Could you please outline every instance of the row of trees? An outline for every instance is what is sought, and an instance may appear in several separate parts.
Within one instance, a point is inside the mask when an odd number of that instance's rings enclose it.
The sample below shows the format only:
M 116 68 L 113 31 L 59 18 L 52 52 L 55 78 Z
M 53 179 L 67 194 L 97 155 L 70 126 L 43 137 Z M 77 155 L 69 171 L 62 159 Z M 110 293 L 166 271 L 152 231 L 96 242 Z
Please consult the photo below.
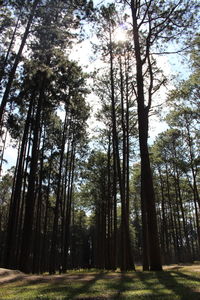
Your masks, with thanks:
M 88 92 L 86 86 L 86 75 L 76 63 L 69 60 L 65 53 L 70 44 L 73 37 L 72 30 L 76 29 L 78 20 L 74 14 L 75 9 L 81 9 L 82 3 L 76 5 L 66 4 L 61 1 L 34 1 L 33 3 L 23 3 L 15 8 L 16 2 L 5 5 L 5 9 L 11 7 L 15 18 L 19 15 L 20 31 L 25 25 L 25 31 L 22 37 L 19 52 L 15 55 L 7 77 L 3 78 L 3 83 L 6 83 L 1 105 L 2 116 L 4 115 L 4 121 L 12 137 L 18 141 L 18 156 L 13 178 L 12 192 L 10 198 L 7 227 L 2 233 L 2 245 L 4 245 L 4 266 L 11 268 L 18 268 L 27 272 L 41 272 L 48 270 L 53 274 L 60 263 L 66 269 L 68 242 L 69 221 L 71 216 L 72 196 L 75 167 L 79 156 L 80 160 L 87 135 L 86 130 L 86 121 L 88 117 L 89 109 L 84 98 Z M 24 21 L 21 12 L 26 4 L 27 17 Z M 20 56 L 26 43 L 28 55 Z M 62 119 L 58 115 L 59 109 L 62 113 Z M 8 95 L 10 108 L 7 109 Z M 18 67 L 21 59 L 22 66 Z
M 134 270 L 134 261 L 143 263 L 143 270 L 162 270 L 162 263 L 199 260 L 199 230 L 198 155 L 198 106 L 196 102 L 199 96 L 198 83 L 198 55 L 199 39 L 198 34 L 193 46 L 191 60 L 193 64 L 193 75 L 169 96 L 172 111 L 167 118 L 170 129 L 159 136 L 149 151 L 148 141 L 149 116 L 152 106 L 152 99 L 167 80 L 156 65 L 156 54 L 163 54 L 163 44 L 179 38 L 183 39 L 195 22 L 196 1 L 144 1 L 126 1 L 94 9 L 91 1 L 36 1 L 5 1 L 1 4 L 3 17 L 0 34 L 4 45 L 1 50 L 2 100 L 0 111 L 1 134 L 4 151 L 8 131 L 18 148 L 18 156 L 15 168 L 8 171 L 1 181 L 0 226 L 1 252 L 1 264 L 9 268 L 18 268 L 23 271 L 37 273 L 48 271 L 52 274 L 59 270 L 63 272 L 70 268 L 83 267 L 95 267 L 115 270 L 119 266 L 122 271 Z M 68 57 L 72 45 L 86 20 L 94 23 L 98 42 L 94 49 L 103 62 L 104 68 L 93 74 L 93 89 L 101 103 L 101 108 L 96 117 L 104 124 L 92 151 L 88 148 L 87 123 L 89 108 L 86 99 L 88 93 L 87 84 L 88 75 L 73 61 Z M 127 40 L 118 42 L 115 38 L 115 30 L 120 27 L 126 28 Z M 132 164 L 141 157 L 140 167 Z

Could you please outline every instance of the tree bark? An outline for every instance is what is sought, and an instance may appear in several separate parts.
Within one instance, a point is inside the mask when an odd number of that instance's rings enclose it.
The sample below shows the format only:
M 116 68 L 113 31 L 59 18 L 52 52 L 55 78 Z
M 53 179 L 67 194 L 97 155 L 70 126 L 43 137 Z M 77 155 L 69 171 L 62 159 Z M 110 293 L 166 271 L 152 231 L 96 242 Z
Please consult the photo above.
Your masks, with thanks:
M 61 200 L 61 183 L 63 167 L 63 163 L 65 147 L 66 139 L 66 135 L 67 117 L 67 110 L 65 116 L 63 131 L 62 136 L 61 150 L 60 155 L 59 170 L 58 179 L 57 192 L 56 199 L 56 203 L 54 211 L 54 217 L 53 228 L 52 237 L 50 254 L 49 271 L 50 274 L 55 274 L 56 270 L 57 254 L 58 228 L 59 214 L 59 208 Z
M 34 216 L 35 202 L 35 187 L 37 170 L 38 162 L 38 151 L 40 132 L 40 126 L 42 106 L 44 99 L 45 82 L 45 78 L 46 74 L 39 72 L 38 75 L 38 80 L 40 80 L 39 84 L 40 90 L 37 107 L 35 122 L 34 126 L 33 139 L 31 158 L 30 171 L 28 182 L 28 188 L 26 197 L 25 208 L 25 212 L 23 228 L 22 241 L 20 257 L 20 270 L 26 272 L 30 272 L 30 261 L 29 261 L 31 249 L 33 225 Z
M 109 32 L 110 58 L 110 72 L 111 94 L 112 126 L 113 144 L 116 161 L 117 175 L 119 183 L 120 196 L 121 200 L 121 258 L 120 269 L 123 271 L 131 270 L 135 269 L 132 256 L 131 249 L 130 235 L 129 226 L 129 217 L 126 212 L 127 212 L 125 194 L 125 186 L 123 185 L 123 181 L 120 162 L 119 145 L 116 120 L 115 97 L 114 81 L 113 62 L 113 50 L 112 39 L 111 28 L 109 28 Z
M 30 27 L 32 23 L 36 8 L 40 0 L 35 0 L 31 11 L 27 25 L 22 39 L 21 44 L 14 62 L 12 69 L 11 69 L 8 81 L 2 100 L 0 107 L 0 125 L 2 125 L 3 114 L 7 103 L 11 87 L 14 79 L 15 73 L 21 57 L 27 38 L 29 34 Z
M 136 62 L 136 71 L 137 93 L 138 117 L 139 135 L 139 139 L 141 162 L 141 193 L 142 201 L 146 204 L 147 221 L 148 231 L 149 253 L 150 266 L 150 270 L 155 271 L 162 270 L 161 256 L 160 251 L 158 233 L 156 216 L 155 199 L 153 183 L 152 174 L 150 164 L 149 154 L 148 147 L 148 119 L 149 107 L 145 105 L 144 88 L 144 84 L 143 73 L 142 68 L 143 64 L 140 51 L 141 47 L 139 39 L 139 35 L 137 22 L 136 9 L 134 6 L 134 0 L 131 1 L 131 6 L 133 25 L 133 35 L 135 52 Z
M 35 94 L 33 94 L 30 101 L 29 107 L 25 124 L 23 136 L 21 145 L 20 149 L 19 160 L 16 169 L 17 170 L 15 183 L 13 189 L 12 200 L 10 204 L 10 210 L 8 223 L 7 230 L 7 236 L 5 249 L 5 266 L 8 268 L 16 268 L 16 251 L 17 249 L 16 244 L 18 236 L 18 229 L 19 225 L 18 223 L 20 213 L 19 213 L 21 197 L 22 181 L 23 181 L 24 165 L 25 155 L 27 143 L 28 133 L 31 120 L 31 117 Z
M 18 27 L 19 23 L 22 13 L 22 8 L 24 4 L 25 1 L 23 1 L 21 5 L 21 7 L 18 18 L 17 19 L 13 33 L 10 41 L 9 46 L 7 50 L 5 58 L 1 67 L 0 76 L 0 84 L 3 78 L 5 73 L 5 69 L 7 64 L 10 53 L 14 42 L 15 37 Z

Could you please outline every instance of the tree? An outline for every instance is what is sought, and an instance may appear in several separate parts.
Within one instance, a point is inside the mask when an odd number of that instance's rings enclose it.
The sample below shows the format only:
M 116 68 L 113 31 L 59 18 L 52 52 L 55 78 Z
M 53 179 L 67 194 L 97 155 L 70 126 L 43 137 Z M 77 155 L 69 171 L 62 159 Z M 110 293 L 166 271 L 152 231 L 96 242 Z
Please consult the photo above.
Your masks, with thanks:
M 182 139 L 183 155 L 184 153 L 182 168 L 187 177 L 188 182 L 191 189 L 193 193 L 194 205 L 196 220 L 198 236 L 198 240 L 200 241 L 199 234 L 199 226 L 198 207 L 200 207 L 198 185 L 197 181 L 198 175 L 199 158 L 198 151 L 199 123 L 199 107 L 198 103 L 199 95 L 199 67 L 198 69 L 199 61 L 199 34 L 197 34 L 190 44 L 189 59 L 189 63 L 191 67 L 192 72 L 188 79 L 180 82 L 178 87 L 170 92 L 168 98 L 169 104 L 172 110 L 166 117 L 167 122 L 171 128 L 177 128 L 180 132 Z
M 119 192 L 121 201 L 121 225 L 120 227 L 121 233 L 120 237 L 121 241 L 121 270 L 125 270 L 134 269 L 133 258 L 133 254 L 131 248 L 131 244 L 129 228 L 129 175 L 130 143 L 129 139 L 131 130 L 134 131 L 131 127 L 132 124 L 130 120 L 132 116 L 130 112 L 131 108 L 134 106 L 132 97 L 133 93 L 133 89 L 130 83 L 132 74 L 130 73 L 130 66 L 132 62 L 130 58 L 131 46 L 128 42 L 118 43 L 115 40 L 115 31 L 121 20 L 125 19 L 127 17 L 118 13 L 114 4 L 106 6 L 102 6 L 99 12 L 101 22 L 99 23 L 98 36 L 102 43 L 99 48 L 104 58 L 104 62 L 108 67 L 109 76 L 106 74 L 96 81 L 97 83 L 96 91 L 102 102 L 103 108 L 101 112 L 106 116 L 105 123 L 109 137 L 112 142 L 110 146 L 113 162 L 114 175 L 117 188 L 119 188 Z
M 8 170 L 7 174 L 4 175 L 0 183 L 1 188 L 0 199 L 0 240 L 1 244 L 0 253 L 0 261 L 1 265 L 3 262 L 3 258 L 4 254 L 3 251 L 5 251 L 5 244 L 4 246 L 5 241 L 6 223 L 7 225 L 8 214 L 9 202 L 11 195 L 12 189 L 13 173 L 13 169 L 9 170 Z
M 23 50 L 29 33 L 32 22 L 34 17 L 35 11 L 40 0 L 35 0 L 33 4 L 32 8 L 30 12 L 29 18 L 27 22 L 26 28 L 24 32 L 23 38 L 22 38 L 20 46 L 14 62 L 11 70 L 9 76 L 5 91 L 1 102 L 0 109 L 0 125 L 2 125 L 2 121 L 3 115 L 8 99 L 11 87 L 13 82 L 17 67 L 19 63 L 22 53 Z
M 65 172 L 66 178 L 70 178 L 65 189 L 69 189 L 68 196 L 70 201 L 72 193 L 73 180 L 75 157 L 80 140 L 85 133 L 85 124 L 88 114 L 88 109 L 86 105 L 84 96 L 88 91 L 84 88 L 86 75 L 82 73 L 81 68 L 74 63 L 69 61 L 63 53 L 64 49 L 59 49 L 56 45 L 65 46 L 69 46 L 70 42 L 70 28 L 78 26 L 73 14 L 75 7 L 69 7 L 68 17 L 68 21 L 73 20 L 69 27 L 69 31 L 64 34 L 63 29 L 67 23 L 65 17 L 62 13 L 66 8 L 65 3 L 57 3 L 49 1 L 45 7 L 40 9 L 38 16 L 40 20 L 35 29 L 35 37 L 34 41 L 31 45 L 31 61 L 26 60 L 21 76 L 18 87 L 20 86 L 20 92 L 17 91 L 12 99 L 15 104 L 19 115 L 22 114 L 26 116 L 26 120 L 22 137 L 22 142 L 16 167 L 16 174 L 13 189 L 13 196 L 11 200 L 7 236 L 5 264 L 10 267 L 17 267 L 26 272 L 35 271 L 39 272 L 41 268 L 41 254 L 45 255 L 45 246 L 41 242 L 42 220 L 42 204 L 44 200 L 43 186 L 45 179 L 43 175 L 46 145 L 48 140 L 47 133 L 49 129 L 47 119 L 54 114 L 56 109 L 60 108 L 60 103 L 64 104 L 66 112 L 67 128 L 68 140 L 70 155 L 66 167 L 71 169 Z M 50 195 L 47 194 L 44 230 L 44 235 L 47 235 L 47 224 Z M 63 177 L 59 176 L 60 183 L 56 183 L 58 188 L 57 192 L 57 205 L 61 203 L 60 193 L 61 189 L 61 184 Z M 11 113 L 8 119 L 8 123 L 15 119 Z M 59 218 L 60 212 L 54 214 L 54 220 Z M 50 192 L 50 180 L 46 191 Z M 57 150 L 60 145 L 57 139 L 56 144 Z M 61 148 L 64 148 L 66 141 L 64 140 Z M 32 267 L 32 258 L 36 264 Z M 58 23 L 58 15 L 62 15 Z M 57 27 L 52 25 L 54 20 Z M 56 230 L 54 227 L 53 231 L 55 236 Z M 64 151 L 61 160 L 63 162 Z M 34 245 L 38 244 L 38 248 Z
M 131 2 L 125 1 L 130 7 L 132 15 L 133 36 L 136 62 L 136 79 L 137 85 L 136 92 L 138 108 L 138 116 L 139 138 L 141 162 L 141 199 L 143 204 L 145 217 L 148 231 L 149 257 L 150 270 L 162 270 L 157 227 L 155 204 L 155 197 L 147 142 L 148 140 L 148 117 L 152 102 L 152 97 L 163 83 L 163 79 L 156 82 L 156 73 L 154 69 L 155 62 L 152 53 L 154 46 L 160 42 L 170 41 L 179 34 L 182 34 L 191 23 L 193 19 L 196 4 L 191 2 L 184 3 L 183 1 L 170 1 L 165 3 L 162 1 L 150 1 L 144 2 L 131 0 Z M 148 263 L 145 263 L 144 269 L 148 269 Z M 145 77 L 147 80 L 147 85 L 145 85 Z
M 113 171 L 111 167 L 111 158 L 109 153 L 102 152 L 98 150 L 93 150 L 90 155 L 83 171 L 83 183 L 81 186 L 80 200 L 85 201 L 85 207 L 89 208 L 90 213 L 94 220 L 90 226 L 91 228 L 91 243 L 93 255 L 91 252 L 92 258 L 92 266 L 101 269 L 116 270 L 118 258 L 116 252 L 117 245 L 116 241 L 117 229 L 115 194 L 115 179 L 113 176 Z M 120 250 L 117 254 L 120 255 Z M 101 253 L 99 250 L 101 247 Z

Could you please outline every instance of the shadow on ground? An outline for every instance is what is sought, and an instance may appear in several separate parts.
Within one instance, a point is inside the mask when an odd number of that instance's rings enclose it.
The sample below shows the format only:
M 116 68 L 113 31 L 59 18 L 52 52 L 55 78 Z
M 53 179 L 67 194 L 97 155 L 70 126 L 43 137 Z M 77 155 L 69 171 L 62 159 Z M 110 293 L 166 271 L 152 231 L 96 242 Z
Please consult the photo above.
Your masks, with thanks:
M 24 291 L 33 288 L 34 290 L 34 285 L 39 284 L 36 293 L 36 300 L 51 300 L 55 299 L 70 300 L 76 299 L 83 300 L 111 300 L 120 299 L 165 300 L 172 300 L 176 299 L 183 300 L 200 300 L 200 277 L 191 274 L 191 273 L 169 270 L 171 271 L 157 272 L 144 272 L 122 273 L 112 273 L 107 272 L 91 273 L 70 274 L 51 276 L 30 276 L 19 272 L 14 274 L 15 280 L 11 277 L 9 282 L 16 281 L 16 298 Z M 12 274 L 10 274 L 3 271 L 0 274 L 0 279 Z M 19 276 L 25 275 L 22 279 Z

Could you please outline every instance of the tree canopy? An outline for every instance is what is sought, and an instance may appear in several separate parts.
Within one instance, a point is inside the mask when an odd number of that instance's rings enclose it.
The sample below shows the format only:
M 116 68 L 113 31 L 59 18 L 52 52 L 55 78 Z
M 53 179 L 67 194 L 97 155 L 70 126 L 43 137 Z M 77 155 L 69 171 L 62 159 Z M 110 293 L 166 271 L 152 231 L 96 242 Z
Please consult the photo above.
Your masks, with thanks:
M 143 270 L 161 271 L 163 264 L 190 262 L 200 259 L 200 254 L 199 141 L 199 83 L 200 41 L 198 29 L 199 21 L 199 4 L 195 1 L 171 0 L 141 1 L 135 0 L 111 1 L 107 4 L 84 0 L 75 1 L 51 0 L 13 1 L 0 1 L 1 10 L 0 33 L 0 79 L 1 83 L 0 126 L 1 143 L 0 154 L 0 266 L 20 270 L 27 273 L 61 273 L 73 268 L 92 268 L 127 271 L 135 270 L 135 263 L 143 264 Z M 157 57 L 164 57 L 170 63 L 170 54 L 184 56 L 188 66 L 185 80 L 173 80 L 173 67 L 170 76 Z M 151 134 L 152 114 L 159 113 L 160 121 L 155 126 L 159 127 L 164 121 L 168 128 L 160 132 L 153 141 L 148 138 Z M 81 57 L 84 46 L 91 42 L 91 50 L 86 49 L 85 65 L 73 59 L 76 50 Z M 9 156 L 4 153 L 12 147 L 18 150 L 14 167 L 10 165 Z M 91 134 L 91 122 L 98 122 L 101 126 Z

